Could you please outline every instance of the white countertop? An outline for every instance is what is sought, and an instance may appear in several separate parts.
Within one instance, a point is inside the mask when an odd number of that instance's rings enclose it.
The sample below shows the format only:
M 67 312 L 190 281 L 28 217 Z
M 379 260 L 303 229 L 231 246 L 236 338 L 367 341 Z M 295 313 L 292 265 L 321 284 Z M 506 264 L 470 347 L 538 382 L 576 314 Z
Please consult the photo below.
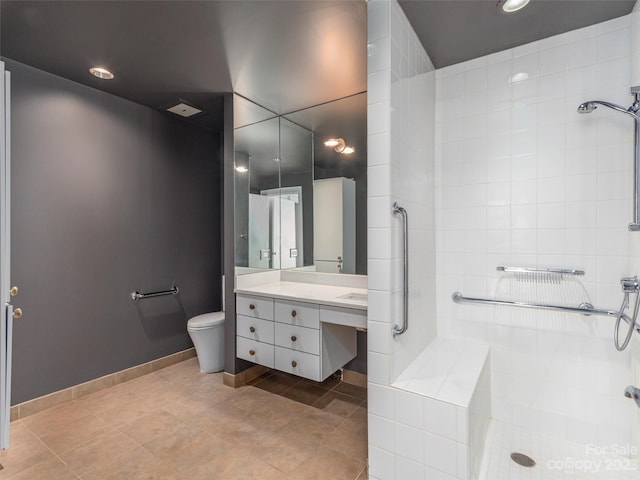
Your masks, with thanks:
M 235 293 L 268 297 L 272 298 L 314 303 L 325 305 L 362 310 L 367 310 L 367 289 L 341 286 L 326 285 L 313 283 L 294 282 L 284 281 L 276 281 L 278 282 L 267 283 L 259 285 L 236 288 Z

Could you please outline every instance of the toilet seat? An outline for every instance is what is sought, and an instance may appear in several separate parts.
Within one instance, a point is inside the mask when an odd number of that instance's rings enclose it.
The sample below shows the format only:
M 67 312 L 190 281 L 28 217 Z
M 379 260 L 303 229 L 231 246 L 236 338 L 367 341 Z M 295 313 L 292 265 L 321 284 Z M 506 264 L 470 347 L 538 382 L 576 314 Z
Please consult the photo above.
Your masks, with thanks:
M 199 315 L 192 318 L 187 322 L 187 326 L 188 330 L 200 330 L 220 325 L 224 323 L 225 317 L 225 312 L 212 312 Z

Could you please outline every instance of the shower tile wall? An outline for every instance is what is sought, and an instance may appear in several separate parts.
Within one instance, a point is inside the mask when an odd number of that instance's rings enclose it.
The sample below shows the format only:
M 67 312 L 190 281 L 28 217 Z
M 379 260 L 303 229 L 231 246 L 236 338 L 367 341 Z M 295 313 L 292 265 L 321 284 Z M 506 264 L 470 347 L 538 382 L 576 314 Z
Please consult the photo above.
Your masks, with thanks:
M 437 300 L 438 334 L 477 338 L 492 344 L 493 416 L 500 420 L 583 443 L 624 444 L 631 440 L 630 417 L 636 418 L 631 403 L 621 395 L 630 378 L 630 352 L 618 353 L 612 344 L 613 319 L 454 304 L 449 297 L 456 290 L 473 297 L 495 297 L 499 279 L 495 266 L 502 265 L 580 268 L 587 272 L 583 280 L 590 302 L 599 308 L 618 309 L 622 298 L 618 278 L 639 273 L 630 266 L 635 253 L 640 253 L 640 233 L 632 234 L 626 229 L 632 215 L 633 163 L 633 122 L 625 116 L 601 107 L 591 115 L 577 115 L 577 104 L 598 98 L 629 106 L 631 37 L 630 15 L 438 70 L 436 90 L 436 160 Z
M 632 378 L 630 383 L 640 388 L 640 337 L 634 334 L 634 338 L 631 343 L 632 367 Z M 635 411 L 631 418 L 632 423 L 631 444 L 636 446 L 636 450 L 632 453 L 634 460 L 640 461 L 640 409 L 635 409 Z
M 421 419 L 413 418 L 418 424 L 408 425 L 403 410 L 397 408 L 406 396 L 388 386 L 428 344 L 436 335 L 435 282 L 434 143 L 435 101 L 435 70 L 396 0 L 373 0 L 368 2 L 368 239 L 369 316 L 368 321 L 368 390 L 370 479 L 419 478 L 424 477 L 424 436 Z M 411 296 L 409 302 L 411 323 L 407 334 L 394 341 L 391 334 L 391 326 L 402 319 L 402 245 L 400 220 L 392 216 L 392 204 L 396 201 L 408 211 L 410 228 L 410 274 Z M 413 396 L 421 406 L 421 397 Z

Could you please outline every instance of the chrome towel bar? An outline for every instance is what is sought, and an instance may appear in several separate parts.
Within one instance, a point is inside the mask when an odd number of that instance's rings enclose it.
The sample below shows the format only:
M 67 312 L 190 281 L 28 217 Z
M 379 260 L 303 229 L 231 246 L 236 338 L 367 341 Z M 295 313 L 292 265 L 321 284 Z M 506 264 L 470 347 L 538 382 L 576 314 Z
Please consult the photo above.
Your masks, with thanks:
M 401 215 L 403 226 L 403 322 L 401 326 L 395 324 L 392 330 L 394 338 L 406 332 L 408 328 L 408 246 L 408 216 L 406 210 L 402 207 L 399 206 L 397 202 L 394 202 L 393 207 L 393 215 Z
M 587 316 L 591 315 L 617 317 L 618 311 L 595 309 L 590 303 L 583 303 L 577 307 L 537 304 L 522 302 L 507 301 L 481 298 L 466 297 L 460 292 L 454 292 L 451 299 L 456 303 L 474 303 L 488 305 L 507 306 L 541 310 L 556 311 L 568 313 L 578 313 Z M 622 317 L 630 326 L 633 320 L 624 313 Z M 635 330 L 640 334 L 640 325 L 635 325 Z
M 134 301 L 142 299 L 155 297 L 169 295 L 176 295 L 179 293 L 179 289 L 176 285 L 169 290 L 152 292 L 146 293 L 142 293 L 135 291 L 131 293 L 131 297 Z

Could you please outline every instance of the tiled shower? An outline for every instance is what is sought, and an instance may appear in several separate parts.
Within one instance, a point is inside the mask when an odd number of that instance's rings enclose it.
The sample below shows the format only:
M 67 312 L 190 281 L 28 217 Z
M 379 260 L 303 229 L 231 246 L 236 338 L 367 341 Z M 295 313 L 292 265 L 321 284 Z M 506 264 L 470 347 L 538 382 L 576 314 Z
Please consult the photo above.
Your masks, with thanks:
M 462 444 L 441 455 L 456 455 L 457 471 L 441 471 L 431 463 L 425 440 L 430 435 L 428 418 L 415 423 L 400 413 L 410 405 L 423 414 L 427 400 L 390 386 L 437 336 L 472 339 L 491 346 L 491 415 L 494 421 L 546 438 L 558 438 L 580 445 L 639 446 L 640 417 L 633 402 L 623 396 L 625 386 L 640 383 L 638 337 L 624 353 L 615 350 L 612 338 L 615 319 L 611 318 L 452 303 L 451 296 L 456 290 L 473 297 L 495 298 L 505 278 L 495 268 L 502 265 L 573 268 L 586 271 L 576 282 L 583 297 L 597 308 L 617 311 L 622 300 L 619 277 L 640 275 L 640 233 L 630 233 L 626 227 L 632 218 L 633 174 L 633 120 L 602 107 L 588 116 L 575 112 L 579 103 L 596 99 L 630 105 L 629 87 L 640 83 L 640 34 L 631 31 L 640 18 L 637 13 L 435 71 L 396 0 L 368 2 L 369 188 L 369 408 L 370 476 L 377 479 L 444 478 L 472 478 L 459 463 L 469 461 Z M 410 225 L 410 329 L 395 341 L 390 326 L 402 318 L 400 223 L 390 213 L 395 200 L 408 210 Z M 550 285 L 547 300 L 557 301 L 564 293 Z M 423 454 L 407 453 L 406 444 L 419 444 Z

